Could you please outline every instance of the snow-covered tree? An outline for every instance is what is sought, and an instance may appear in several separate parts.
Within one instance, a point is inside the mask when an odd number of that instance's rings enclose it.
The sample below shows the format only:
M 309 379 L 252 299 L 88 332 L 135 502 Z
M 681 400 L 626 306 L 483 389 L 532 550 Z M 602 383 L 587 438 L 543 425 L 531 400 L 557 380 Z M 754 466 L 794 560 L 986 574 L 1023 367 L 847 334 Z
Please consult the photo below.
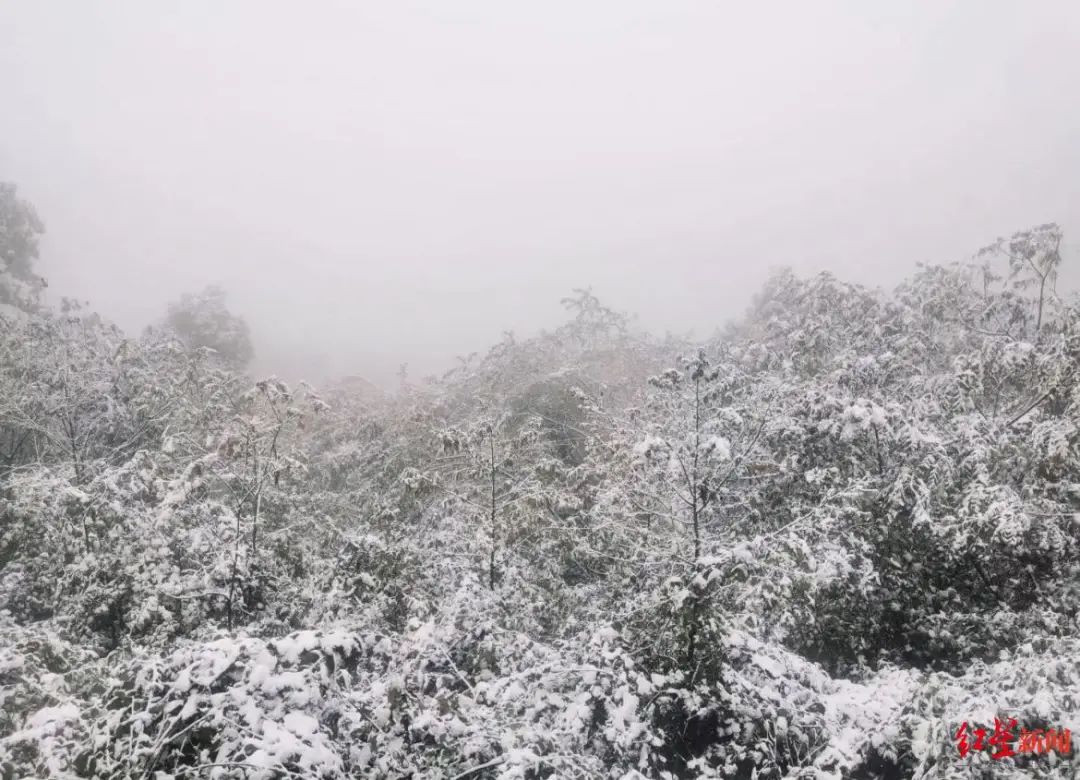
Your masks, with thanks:
M 190 348 L 206 347 L 211 349 L 232 367 L 244 368 L 255 355 L 248 326 L 244 319 L 230 312 L 226 306 L 226 293 L 221 287 L 209 286 L 199 293 L 183 295 L 177 302 L 170 304 L 165 322 L 166 326 L 176 333 Z
M 35 273 L 34 263 L 38 258 L 38 238 L 44 231 L 44 226 L 32 204 L 18 197 L 15 184 L 0 181 L 0 316 L 6 313 L 10 316 L 16 311 L 36 308 L 40 301 L 40 294 L 45 285 L 44 280 Z

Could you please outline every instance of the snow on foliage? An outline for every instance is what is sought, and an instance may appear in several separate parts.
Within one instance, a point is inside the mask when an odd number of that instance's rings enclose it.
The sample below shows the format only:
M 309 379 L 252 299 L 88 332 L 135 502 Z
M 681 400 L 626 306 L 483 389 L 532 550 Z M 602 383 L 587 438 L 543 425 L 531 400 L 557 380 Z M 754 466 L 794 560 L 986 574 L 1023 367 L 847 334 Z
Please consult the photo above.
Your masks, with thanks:
M 581 289 L 567 300 L 568 323 L 528 340 L 512 335 L 444 375 L 374 400 L 361 382 L 343 382 L 325 401 L 309 387 L 240 373 L 251 352 L 245 325 L 224 308 L 222 293 L 185 298 L 171 311 L 171 329 L 130 337 L 75 304 L 53 312 L 0 291 L 0 523 L 0 777 L 188 778 L 580 779 L 1072 777 L 1076 755 L 959 756 L 954 737 L 960 725 L 1013 717 L 1024 729 L 1080 729 L 1080 522 L 1080 305 L 1056 294 L 1060 231 L 1045 225 L 995 243 L 970 264 L 923 268 L 888 296 L 831 277 L 772 276 L 744 320 L 704 343 L 653 339 Z M 5 189 L 17 243 L 20 283 L 27 284 L 36 223 Z

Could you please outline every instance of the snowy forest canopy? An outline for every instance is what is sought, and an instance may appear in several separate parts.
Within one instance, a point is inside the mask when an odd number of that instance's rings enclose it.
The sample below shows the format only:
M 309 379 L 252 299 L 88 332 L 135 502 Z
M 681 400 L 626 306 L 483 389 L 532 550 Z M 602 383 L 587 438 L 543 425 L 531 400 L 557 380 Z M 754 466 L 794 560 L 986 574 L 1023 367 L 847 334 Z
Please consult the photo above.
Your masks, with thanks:
M 182 298 L 145 334 L 126 334 L 83 306 L 45 307 L 34 264 L 42 221 L 10 184 L 1 186 L 0 209 L 0 777 L 117 778 L 728 778 L 1073 777 L 1075 749 L 994 758 L 987 749 L 960 756 L 955 738 L 962 725 L 1047 731 L 1080 728 L 1080 302 L 1057 291 L 1061 230 L 1048 224 L 996 241 L 963 264 L 922 267 L 890 294 L 820 276 L 773 275 L 740 322 L 703 343 L 650 337 L 585 290 L 568 297 L 565 324 L 529 340 L 504 339 L 445 375 L 384 396 L 352 383 L 317 389 L 244 374 L 253 351 L 246 323 L 229 312 L 220 289 Z

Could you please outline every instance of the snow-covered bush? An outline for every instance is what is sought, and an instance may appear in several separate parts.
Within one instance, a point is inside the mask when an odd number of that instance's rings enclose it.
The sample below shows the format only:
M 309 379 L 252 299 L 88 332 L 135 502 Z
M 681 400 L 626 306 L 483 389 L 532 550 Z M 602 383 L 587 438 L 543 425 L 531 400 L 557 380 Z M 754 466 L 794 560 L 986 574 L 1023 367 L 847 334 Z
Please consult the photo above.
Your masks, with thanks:
M 78 758 L 80 775 L 97 777 L 126 777 L 133 771 L 156 777 L 189 774 L 215 778 L 338 777 L 352 764 L 348 742 L 336 742 L 339 699 L 348 688 L 362 655 L 373 655 L 377 646 L 347 632 L 301 632 L 270 641 L 249 637 L 225 637 L 203 644 L 191 645 L 162 658 L 136 656 L 115 671 L 92 712 L 88 714 L 86 752 Z

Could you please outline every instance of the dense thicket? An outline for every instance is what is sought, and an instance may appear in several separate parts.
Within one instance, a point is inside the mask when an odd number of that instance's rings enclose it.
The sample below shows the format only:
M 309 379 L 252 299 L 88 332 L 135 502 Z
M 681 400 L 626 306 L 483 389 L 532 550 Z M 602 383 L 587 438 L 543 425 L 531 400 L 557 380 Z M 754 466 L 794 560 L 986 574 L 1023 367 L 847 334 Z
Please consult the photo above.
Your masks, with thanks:
M 584 291 L 567 300 L 567 324 L 533 339 L 504 341 L 445 375 L 382 398 L 247 379 L 203 337 L 183 342 L 164 330 L 129 337 L 85 309 L 7 305 L 0 324 L 0 776 L 13 777 L 727 778 L 1070 777 L 1077 759 L 1050 755 L 992 760 L 986 752 L 960 759 L 953 736 L 960 724 L 1016 718 L 1018 728 L 1080 727 L 1080 306 L 1054 290 L 1061 234 L 1046 225 L 991 246 L 969 264 L 923 268 L 890 295 L 831 278 L 776 274 L 742 321 L 703 344 L 649 338 Z

